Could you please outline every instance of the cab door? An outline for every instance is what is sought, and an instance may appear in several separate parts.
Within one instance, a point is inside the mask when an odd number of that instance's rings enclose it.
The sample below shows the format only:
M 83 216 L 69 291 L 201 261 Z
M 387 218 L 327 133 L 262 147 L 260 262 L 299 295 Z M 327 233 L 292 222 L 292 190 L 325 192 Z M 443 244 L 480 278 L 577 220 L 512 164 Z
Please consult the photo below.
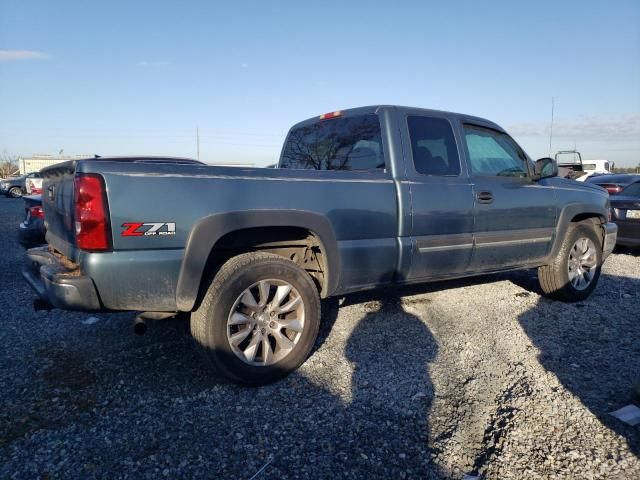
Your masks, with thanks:
M 474 205 L 472 187 L 461 159 L 452 119 L 445 113 L 432 112 L 426 113 L 418 111 L 413 115 L 409 109 L 400 121 L 406 122 L 406 128 L 402 128 L 404 150 L 407 161 L 406 182 L 410 192 L 412 220 L 411 233 L 411 261 L 404 280 L 411 281 L 450 276 L 468 271 L 473 248 Z
M 555 189 L 532 180 L 528 158 L 522 149 L 506 133 L 491 127 L 478 124 L 466 123 L 461 126 L 465 140 L 465 154 L 468 161 L 475 205 L 474 250 L 470 266 L 471 271 L 497 270 L 539 262 L 549 253 L 554 238 L 558 212 Z

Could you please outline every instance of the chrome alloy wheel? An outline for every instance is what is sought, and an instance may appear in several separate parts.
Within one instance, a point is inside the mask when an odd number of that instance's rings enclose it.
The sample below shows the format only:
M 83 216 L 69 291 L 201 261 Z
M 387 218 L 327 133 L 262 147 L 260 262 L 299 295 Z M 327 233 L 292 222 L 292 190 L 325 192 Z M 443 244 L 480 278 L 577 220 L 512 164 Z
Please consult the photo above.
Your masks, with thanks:
M 568 274 L 569 280 L 573 287 L 578 290 L 584 290 L 590 285 L 596 273 L 597 261 L 597 253 L 595 244 L 591 239 L 584 237 L 580 237 L 574 244 L 569 252 L 568 265 Z
M 245 363 L 256 366 L 266 366 L 274 364 L 290 354 L 300 339 L 305 325 L 305 311 L 303 299 L 295 288 L 285 281 L 270 279 L 257 282 L 242 292 L 233 305 L 227 321 L 227 336 L 229 344 L 235 355 Z

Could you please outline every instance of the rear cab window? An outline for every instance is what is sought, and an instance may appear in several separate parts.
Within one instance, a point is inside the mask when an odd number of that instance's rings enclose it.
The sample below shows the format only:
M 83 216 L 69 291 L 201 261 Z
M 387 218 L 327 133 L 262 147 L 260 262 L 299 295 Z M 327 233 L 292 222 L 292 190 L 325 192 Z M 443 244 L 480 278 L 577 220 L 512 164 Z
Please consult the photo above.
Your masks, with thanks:
M 295 128 L 288 135 L 281 157 L 279 168 L 296 169 L 327 170 L 360 171 L 384 170 L 385 163 L 380 123 L 377 114 L 367 114 L 345 117 L 340 117 L 322 120 Z

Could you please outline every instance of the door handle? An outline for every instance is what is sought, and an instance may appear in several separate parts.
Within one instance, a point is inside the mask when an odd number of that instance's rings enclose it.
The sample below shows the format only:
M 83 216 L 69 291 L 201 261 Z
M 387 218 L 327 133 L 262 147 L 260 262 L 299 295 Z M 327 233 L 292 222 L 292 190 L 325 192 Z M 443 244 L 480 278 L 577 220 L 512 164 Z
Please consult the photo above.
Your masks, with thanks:
M 476 198 L 478 202 L 478 203 L 489 204 L 493 202 L 493 196 L 491 192 L 489 191 L 481 191 L 476 194 Z

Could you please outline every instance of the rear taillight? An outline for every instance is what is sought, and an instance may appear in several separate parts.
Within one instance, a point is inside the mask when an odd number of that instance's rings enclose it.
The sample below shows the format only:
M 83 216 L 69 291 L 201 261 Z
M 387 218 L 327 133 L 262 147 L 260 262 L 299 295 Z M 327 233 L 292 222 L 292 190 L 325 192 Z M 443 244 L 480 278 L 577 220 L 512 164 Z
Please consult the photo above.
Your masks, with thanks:
M 74 191 L 76 244 L 81 250 L 96 251 L 110 250 L 110 241 L 108 215 L 108 209 L 106 197 L 106 190 L 103 178 L 96 174 L 80 174 L 75 177 Z
M 39 206 L 34 206 L 29 208 L 29 213 L 30 217 L 44 219 L 44 212 L 42 206 L 37 205 Z
M 607 190 L 609 194 L 615 194 L 621 192 L 623 188 L 620 186 L 612 184 L 602 184 L 604 185 L 600 185 Z

